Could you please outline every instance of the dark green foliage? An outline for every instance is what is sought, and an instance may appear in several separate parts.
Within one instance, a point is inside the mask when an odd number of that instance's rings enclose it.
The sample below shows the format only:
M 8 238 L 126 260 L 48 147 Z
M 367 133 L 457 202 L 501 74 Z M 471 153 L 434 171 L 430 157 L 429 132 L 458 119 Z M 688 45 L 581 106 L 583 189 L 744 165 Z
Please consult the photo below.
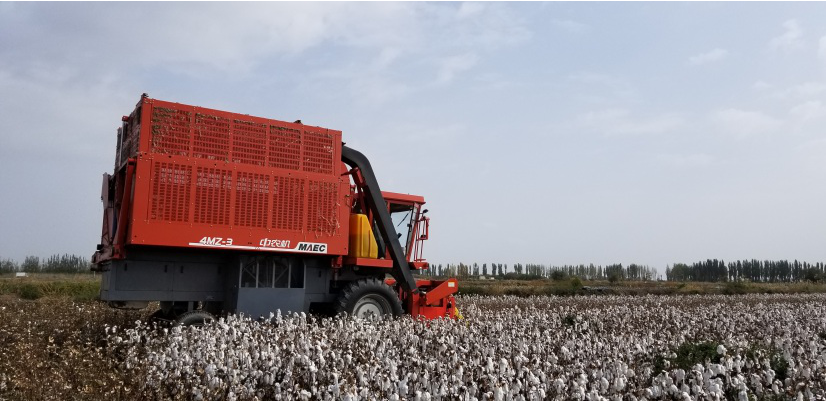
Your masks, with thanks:
M 570 326 L 574 326 L 576 321 L 576 317 L 572 314 L 568 314 L 562 318 L 562 321 L 563 325 Z
M 665 363 L 666 359 L 665 357 L 661 355 L 657 355 L 654 359 L 652 366 L 652 371 L 651 375 L 654 376 L 658 375 L 662 372 L 667 370 L 666 369 Z
M 723 293 L 729 295 L 740 294 L 744 294 L 747 292 L 748 288 L 746 284 L 741 282 L 728 282 L 723 289 Z
M 735 282 L 743 281 L 754 282 L 799 282 L 803 281 L 820 282 L 826 275 L 826 268 L 822 262 L 816 263 L 800 262 L 796 260 L 790 262 L 786 260 L 772 261 L 744 260 L 726 263 L 722 260 L 708 259 L 708 260 L 694 263 L 690 265 L 679 263 L 666 269 L 666 278 L 670 281 Z
M 707 360 L 715 362 L 719 361 L 720 356 L 717 352 L 718 343 L 708 341 L 702 342 L 686 342 L 677 347 L 675 351 L 676 356 L 671 361 L 672 367 L 675 366 L 689 371 L 695 364 L 704 364 Z
M 87 301 L 96 299 L 98 297 L 100 288 L 100 282 L 87 276 L 83 279 L 72 279 L 70 275 L 65 277 L 58 277 L 53 280 L 31 280 L 27 278 L 21 279 L 12 278 L 0 281 L 0 294 L 13 294 L 25 299 L 31 300 L 38 299 L 42 297 L 68 297 L 76 301 Z
M 18 290 L 18 294 L 21 298 L 29 300 L 33 300 L 41 298 L 43 295 L 40 287 L 32 283 L 27 283 L 20 286 Z
M 563 271 L 559 270 L 555 270 L 551 273 L 550 278 L 555 281 L 560 281 L 564 280 L 567 276 L 567 274 Z
M 775 378 L 783 382 L 788 376 L 789 362 L 778 352 L 772 352 L 770 359 L 770 365 L 771 369 L 775 371 Z
M 19 267 L 17 263 L 10 259 L 2 259 L 0 262 L 0 274 L 8 274 L 13 273 L 19 271 Z
M 464 295 L 486 295 L 490 291 L 487 291 L 485 287 L 476 286 L 463 284 L 459 286 L 458 293 Z
M 760 345 L 756 346 L 752 346 L 752 348 L 746 351 L 746 357 L 751 358 L 757 358 L 762 362 L 764 358 L 768 358 L 770 367 L 775 373 L 775 378 L 781 381 L 785 380 L 788 376 L 789 363 L 783 356 L 782 352 L 773 347 L 767 347 Z M 824 338 L 823 333 L 819 333 L 820 338 Z
M 811 267 L 805 271 L 805 280 L 813 282 L 818 282 L 822 280 L 824 275 L 825 274 L 818 269 L 814 267 Z
M 572 277 L 570 281 L 570 284 L 573 291 L 577 291 L 581 289 L 582 289 L 583 285 L 581 281 L 578 277 Z

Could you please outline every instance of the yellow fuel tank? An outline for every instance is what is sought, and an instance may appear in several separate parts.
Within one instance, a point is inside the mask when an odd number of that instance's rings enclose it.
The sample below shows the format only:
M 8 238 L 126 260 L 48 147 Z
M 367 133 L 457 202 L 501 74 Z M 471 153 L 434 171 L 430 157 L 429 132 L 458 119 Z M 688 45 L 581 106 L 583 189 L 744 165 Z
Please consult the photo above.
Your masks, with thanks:
M 367 216 L 364 214 L 351 214 L 349 222 L 349 256 L 363 258 L 377 258 L 378 249 L 376 240 Z

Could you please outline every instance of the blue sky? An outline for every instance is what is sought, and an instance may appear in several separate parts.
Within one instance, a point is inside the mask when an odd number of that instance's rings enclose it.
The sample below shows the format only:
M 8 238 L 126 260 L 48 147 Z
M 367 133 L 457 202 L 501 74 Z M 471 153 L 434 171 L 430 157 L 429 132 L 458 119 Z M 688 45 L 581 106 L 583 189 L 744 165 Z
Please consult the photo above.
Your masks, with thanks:
M 0 3 L 0 248 L 0 258 L 61 253 L 91 254 L 98 240 L 101 210 L 99 195 L 101 173 L 112 170 L 116 127 L 145 91 L 155 98 L 340 129 L 347 143 L 370 157 L 384 189 L 424 195 L 433 220 L 425 254 L 436 263 L 643 263 L 662 269 L 669 263 L 721 258 L 826 260 L 826 7 L 818 3 L 285 3 Z

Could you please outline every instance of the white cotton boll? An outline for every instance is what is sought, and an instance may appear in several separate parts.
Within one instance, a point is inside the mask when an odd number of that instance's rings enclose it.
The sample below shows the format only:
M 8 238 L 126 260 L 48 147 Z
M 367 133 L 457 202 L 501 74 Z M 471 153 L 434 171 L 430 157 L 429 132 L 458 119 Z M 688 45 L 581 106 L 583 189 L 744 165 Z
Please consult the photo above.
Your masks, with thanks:
M 625 298 L 617 296 L 573 298 L 551 298 L 481 297 L 462 300 L 465 322 L 439 321 L 420 322 L 409 318 L 363 322 L 352 319 L 316 318 L 296 313 L 284 316 L 281 322 L 258 323 L 246 317 L 229 316 L 210 330 L 175 329 L 166 337 L 140 329 L 118 330 L 124 343 L 135 350 L 128 351 L 124 367 L 147 373 L 146 385 L 185 398 L 210 397 L 231 392 L 238 398 L 299 399 L 301 390 L 311 393 L 310 400 L 361 399 L 391 398 L 422 399 L 425 391 L 439 399 L 494 400 L 497 387 L 505 400 L 542 399 L 547 397 L 628 400 L 634 395 L 646 399 L 681 399 L 682 391 L 697 399 L 722 399 L 722 394 L 754 391 L 755 397 L 764 391 L 784 393 L 784 383 L 772 378 L 768 353 L 759 350 L 755 358 L 745 358 L 745 351 L 762 341 L 790 357 L 787 387 L 806 394 L 807 385 L 795 388 L 796 383 L 810 383 L 822 372 L 826 358 L 822 341 L 812 341 L 822 319 L 802 320 L 796 318 L 804 309 L 807 316 L 821 313 L 815 305 L 826 302 L 826 296 L 810 296 L 818 301 L 792 302 L 780 296 L 748 295 L 748 308 L 739 307 L 740 298 L 733 299 L 715 296 Z M 651 365 L 638 363 L 659 356 L 670 358 L 686 338 L 695 341 L 711 334 L 725 340 L 727 350 L 717 359 L 685 372 L 666 363 L 665 372 L 654 372 Z M 560 330 L 560 316 L 577 315 L 578 330 Z M 502 313 L 502 304 L 518 306 Z M 586 334 L 579 330 L 587 323 L 590 328 Z M 634 324 L 635 320 L 654 324 Z M 186 372 L 202 372 L 193 377 Z M 815 393 L 819 387 L 809 385 Z
M 615 392 L 620 392 L 624 391 L 626 386 L 626 382 L 624 377 L 619 377 L 615 379 L 613 388 Z

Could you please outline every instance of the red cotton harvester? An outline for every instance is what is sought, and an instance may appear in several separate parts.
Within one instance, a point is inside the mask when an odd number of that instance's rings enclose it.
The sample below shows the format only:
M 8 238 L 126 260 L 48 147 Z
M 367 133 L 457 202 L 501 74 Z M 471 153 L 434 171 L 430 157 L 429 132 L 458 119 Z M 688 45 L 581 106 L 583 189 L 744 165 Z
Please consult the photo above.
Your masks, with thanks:
M 124 116 L 118 134 L 114 174 L 104 174 L 102 196 L 104 207 L 102 237 L 92 261 L 102 274 L 101 299 L 116 307 L 139 308 L 154 300 L 161 302 L 156 317 L 185 324 L 200 323 L 222 313 L 242 313 L 256 317 L 276 311 L 345 313 L 359 316 L 408 314 L 429 319 L 456 316 L 456 280 L 417 280 L 412 273 L 429 267 L 422 255 L 423 241 L 428 238 L 429 222 L 424 197 L 381 191 L 367 157 L 342 143 L 341 131 L 215 110 L 152 99 L 144 95 L 130 116 Z

